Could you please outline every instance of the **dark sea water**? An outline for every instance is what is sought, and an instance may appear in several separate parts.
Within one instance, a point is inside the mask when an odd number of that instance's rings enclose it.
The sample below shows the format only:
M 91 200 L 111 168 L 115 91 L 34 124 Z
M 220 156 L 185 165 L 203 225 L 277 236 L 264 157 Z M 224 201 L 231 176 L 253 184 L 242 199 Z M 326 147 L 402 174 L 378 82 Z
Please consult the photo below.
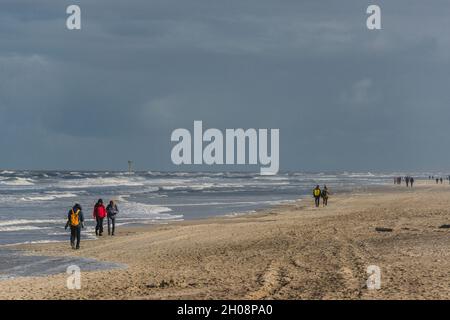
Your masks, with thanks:
M 120 212 L 117 218 L 118 226 L 129 224 L 152 224 L 222 215 L 231 215 L 243 213 L 293 200 L 310 193 L 313 186 L 326 184 L 333 190 L 350 190 L 358 186 L 377 185 L 390 183 L 395 173 L 352 173 L 348 172 L 334 173 L 285 173 L 274 176 L 264 176 L 248 173 L 187 173 L 139 172 L 130 174 L 123 172 L 78 172 L 48 171 L 0 171 L 0 245 L 23 243 L 47 242 L 67 240 L 68 233 L 64 228 L 68 211 L 75 202 L 82 204 L 87 226 L 82 235 L 83 239 L 94 239 L 94 222 L 92 218 L 92 212 L 94 204 L 98 198 L 103 198 L 105 203 L 111 199 L 116 199 Z

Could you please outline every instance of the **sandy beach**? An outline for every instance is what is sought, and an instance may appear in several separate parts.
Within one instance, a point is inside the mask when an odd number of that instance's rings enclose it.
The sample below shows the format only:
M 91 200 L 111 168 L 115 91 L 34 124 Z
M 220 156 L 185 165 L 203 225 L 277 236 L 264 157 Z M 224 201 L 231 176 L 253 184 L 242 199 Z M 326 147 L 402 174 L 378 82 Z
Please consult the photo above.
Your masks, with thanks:
M 313 199 L 307 198 L 290 205 L 282 206 L 247 216 L 215 218 L 162 225 L 131 228 L 119 228 L 116 237 L 103 237 L 96 241 L 84 241 L 80 251 L 71 251 L 68 241 L 63 243 L 25 245 L 19 246 L 31 254 L 58 256 L 68 255 L 85 257 L 128 265 L 126 269 L 106 270 L 82 273 L 82 290 L 70 290 L 66 288 L 66 274 L 30 278 L 26 277 L 0 281 L 0 299 L 450 299 L 450 229 L 441 226 L 450 224 L 450 188 L 449 184 L 437 185 L 433 182 L 420 181 L 414 189 L 408 189 L 404 186 L 373 187 L 331 196 L 328 208 L 313 208 Z M 366 285 L 368 265 L 377 265 L 381 271 L 381 289 L 369 290 Z M 388 228 L 393 230 L 381 232 L 375 228 Z

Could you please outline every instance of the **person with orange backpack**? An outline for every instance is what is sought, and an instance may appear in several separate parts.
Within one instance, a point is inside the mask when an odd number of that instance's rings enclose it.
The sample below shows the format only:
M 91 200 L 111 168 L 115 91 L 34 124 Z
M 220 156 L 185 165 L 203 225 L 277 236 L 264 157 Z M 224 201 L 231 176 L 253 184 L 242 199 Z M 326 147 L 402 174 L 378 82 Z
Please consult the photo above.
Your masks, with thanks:
M 84 218 L 81 206 L 79 204 L 75 204 L 68 214 L 68 220 L 65 226 L 65 230 L 66 229 L 70 226 L 71 232 L 70 241 L 72 249 L 76 249 L 76 250 L 80 249 L 80 244 L 81 228 L 84 228 Z M 75 243 L 76 240 L 76 245 Z

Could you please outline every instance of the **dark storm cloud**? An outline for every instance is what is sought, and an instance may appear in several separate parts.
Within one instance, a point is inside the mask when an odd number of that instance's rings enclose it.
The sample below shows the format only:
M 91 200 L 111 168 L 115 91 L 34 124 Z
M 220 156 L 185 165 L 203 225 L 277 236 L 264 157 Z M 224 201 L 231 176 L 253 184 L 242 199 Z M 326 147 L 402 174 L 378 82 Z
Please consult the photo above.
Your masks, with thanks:
M 143 169 L 173 170 L 170 159 L 170 133 L 177 127 L 191 128 L 194 120 L 203 120 L 206 127 L 231 128 L 280 128 L 281 170 L 317 170 L 446 169 L 449 152 L 445 146 L 450 142 L 447 120 L 450 114 L 449 69 L 450 38 L 446 35 L 450 22 L 446 14 L 450 4 L 437 0 L 432 7 L 421 1 L 381 1 L 383 31 L 370 31 L 365 28 L 366 10 L 371 1 L 166 1 L 24 1 L 2 1 L 0 15 L 0 166 L 15 168 L 123 169 L 130 157 Z M 82 7 L 82 31 L 65 30 L 66 6 L 75 3 Z

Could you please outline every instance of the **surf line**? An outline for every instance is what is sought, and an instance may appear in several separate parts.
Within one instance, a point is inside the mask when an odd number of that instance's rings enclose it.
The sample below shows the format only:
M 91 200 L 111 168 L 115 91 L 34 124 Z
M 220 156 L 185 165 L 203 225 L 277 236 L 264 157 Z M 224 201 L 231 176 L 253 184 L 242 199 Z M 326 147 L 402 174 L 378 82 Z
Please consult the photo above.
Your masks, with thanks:
M 203 125 L 202 121 L 194 121 L 193 138 L 189 130 L 182 128 L 175 129 L 171 135 L 171 142 L 179 142 L 172 148 L 171 155 L 171 160 L 176 165 L 200 165 L 204 164 L 209 165 L 255 165 L 260 164 L 260 175 L 274 175 L 278 173 L 279 167 L 279 129 L 270 129 L 270 155 L 269 152 L 268 143 L 269 129 L 255 129 L 251 128 L 244 131 L 244 129 L 226 129 L 224 135 L 220 129 L 210 128 L 203 132 Z M 204 148 L 204 143 L 209 143 L 207 144 Z

